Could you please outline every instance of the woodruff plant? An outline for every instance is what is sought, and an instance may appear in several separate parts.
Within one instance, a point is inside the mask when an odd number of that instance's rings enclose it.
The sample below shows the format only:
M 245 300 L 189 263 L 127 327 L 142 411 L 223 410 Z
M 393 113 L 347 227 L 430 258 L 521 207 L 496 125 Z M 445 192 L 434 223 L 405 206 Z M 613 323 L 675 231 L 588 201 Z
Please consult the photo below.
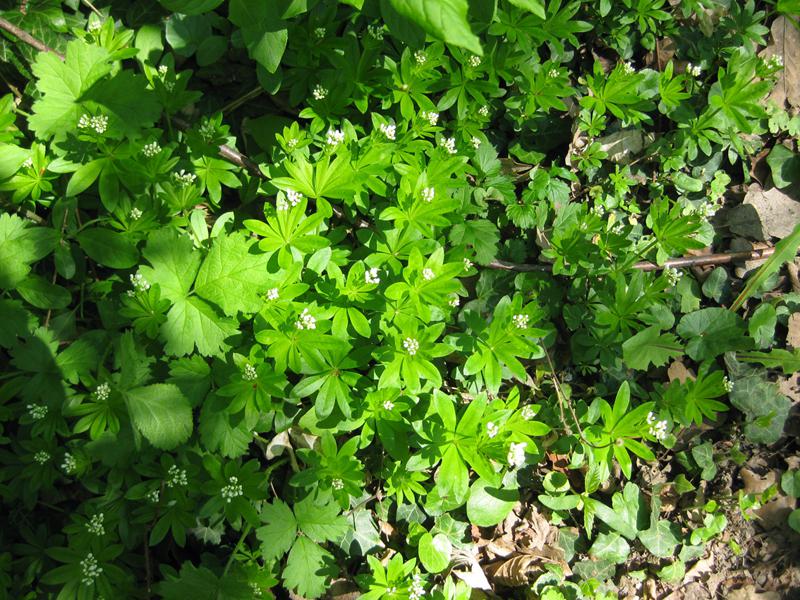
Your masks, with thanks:
M 777 440 L 789 406 L 750 364 L 797 366 L 796 354 L 773 348 L 776 325 L 789 309 L 764 300 L 756 326 L 709 301 L 717 295 L 688 276 L 636 270 L 637 260 L 657 262 L 710 245 L 715 234 L 708 222 L 741 160 L 760 149 L 768 115 L 761 103 L 781 65 L 757 56 L 767 17 L 750 3 L 706 33 L 689 24 L 707 18 L 703 2 L 672 9 L 664 4 L 521 0 L 340 1 L 162 0 L 142 13 L 137 5 L 29 6 L 2 12 L 4 28 L 19 39 L 2 41 L 4 74 L 19 84 L 0 103 L 0 382 L 0 483 L 8 512 L 1 532 L 0 581 L 16 597 L 266 598 L 278 586 L 315 599 L 343 578 L 372 598 L 467 598 L 470 586 L 440 574 L 470 551 L 469 525 L 487 528 L 502 522 L 531 487 L 555 523 L 583 510 L 583 538 L 595 558 L 619 564 L 637 543 L 656 557 L 690 561 L 702 543 L 723 529 L 725 517 L 710 510 L 703 535 L 683 535 L 659 514 L 659 495 L 653 494 L 650 520 L 639 488 L 630 482 L 607 500 L 597 490 L 617 472 L 631 480 L 639 462 L 653 461 L 655 444 L 671 447 L 682 427 L 737 406 L 756 441 Z M 623 166 L 609 157 L 603 136 L 640 132 L 645 159 Z M 640 60 L 662 27 L 690 31 L 667 63 Z M 599 574 L 568 582 L 554 574 L 535 587 L 604 597 Z M 660 386 L 656 370 L 679 356 L 697 365 L 696 379 Z M 577 50 L 605 32 L 619 60 L 584 64 Z M 34 53 L 10 21 L 40 40 Z M 552 456 L 565 456 L 573 477 L 554 468 Z M 754 407 L 738 389 L 758 393 L 765 403 Z

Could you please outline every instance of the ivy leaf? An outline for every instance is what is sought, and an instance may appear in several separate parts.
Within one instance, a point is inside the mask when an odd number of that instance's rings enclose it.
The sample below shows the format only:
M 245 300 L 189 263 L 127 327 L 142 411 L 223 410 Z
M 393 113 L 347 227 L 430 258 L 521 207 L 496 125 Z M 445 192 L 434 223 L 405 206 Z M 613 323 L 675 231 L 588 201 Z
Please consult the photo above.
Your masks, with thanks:
M 683 355 L 683 348 L 674 335 L 670 333 L 661 334 L 659 326 L 651 326 L 641 331 L 623 343 L 623 357 L 626 364 L 631 368 L 639 370 L 646 370 L 651 364 L 655 366 L 664 366 L 670 359 Z
M 306 537 L 299 537 L 293 545 L 283 572 L 283 579 L 286 586 L 297 591 L 301 595 L 308 598 L 319 598 L 327 591 L 326 581 L 335 571 L 333 563 L 333 556 L 323 548 Z
M 199 296 L 220 306 L 226 315 L 234 316 L 239 312 L 253 313 L 259 310 L 263 302 L 259 299 L 259 295 L 265 291 L 270 281 L 270 277 L 267 267 L 267 254 L 253 251 L 258 242 L 248 240 L 241 234 L 219 235 L 215 240 L 199 271 L 194 289 Z
M 598 501 L 592 502 L 596 516 L 622 535 L 631 540 L 635 539 L 639 530 L 638 523 L 640 519 L 640 490 L 635 484 L 628 482 L 622 492 L 615 493 L 612 499 L 613 509 Z
M 608 534 L 599 534 L 589 551 L 590 556 L 598 559 L 611 561 L 615 563 L 620 563 L 626 560 L 630 552 L 630 545 L 619 533 L 613 532 Z
M 340 508 L 334 503 L 318 504 L 312 495 L 295 504 L 294 509 L 299 529 L 309 538 L 316 542 L 334 541 L 343 538 L 349 527 L 347 518 L 339 514 Z
M 667 558 L 672 556 L 677 545 L 680 541 L 674 530 L 676 526 L 665 520 L 658 520 L 655 524 L 648 529 L 644 531 L 639 532 L 639 539 L 646 548 L 655 556 L 662 558 Z
M 745 426 L 746 437 L 753 443 L 773 444 L 781 437 L 786 419 L 792 403 L 779 392 L 775 384 L 765 381 L 762 375 L 756 374 L 735 380 L 734 390 L 730 394 L 730 401 L 738 409 L 745 413 L 748 422 Z
M 191 408 L 187 400 L 178 387 L 172 384 L 154 384 L 127 391 L 126 398 L 129 412 L 134 425 L 154 447 L 164 450 L 170 450 L 187 441 L 191 434 L 193 426 Z
M 743 319 L 731 311 L 717 307 L 712 307 L 699 310 L 684 316 L 679 323 L 676 330 L 681 337 L 688 340 L 686 352 L 693 360 L 700 361 L 714 358 L 726 351 L 750 349 L 753 344 L 751 339 L 746 336 L 746 328 Z
M 374 521 L 370 510 L 359 508 L 354 511 L 348 519 L 349 523 L 348 530 L 338 544 L 341 549 L 349 555 L 354 556 L 367 556 L 373 549 L 386 547 L 382 541 L 380 533 Z
M 267 524 L 257 529 L 256 534 L 261 544 L 261 551 L 264 558 L 268 560 L 282 557 L 291 547 L 297 537 L 297 522 L 293 513 L 287 504 L 278 499 L 274 503 L 265 505 L 261 514 L 261 519 Z
M 467 49 L 479 56 L 483 55 L 479 38 L 472 32 L 467 17 L 469 7 L 467 0 L 389 0 L 393 8 L 400 14 L 416 23 L 432 36 L 453 45 Z

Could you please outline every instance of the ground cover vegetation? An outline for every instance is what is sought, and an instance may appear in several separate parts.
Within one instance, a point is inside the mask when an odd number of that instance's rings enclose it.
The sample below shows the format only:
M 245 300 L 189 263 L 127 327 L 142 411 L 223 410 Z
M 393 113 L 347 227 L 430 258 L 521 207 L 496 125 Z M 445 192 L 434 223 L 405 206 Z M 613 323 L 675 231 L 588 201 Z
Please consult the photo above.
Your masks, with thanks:
M 741 556 L 743 541 L 725 533 L 734 514 L 746 522 L 770 499 L 789 501 L 781 526 L 800 529 L 798 463 L 781 463 L 780 479 L 755 491 L 735 486 L 715 494 L 720 477 L 764 448 L 793 453 L 791 377 L 800 369 L 795 214 L 778 216 L 779 233 L 749 197 L 760 192 L 774 209 L 800 199 L 798 1 L 656 0 L 148 0 L 3 2 L 0 75 L 8 89 L 0 107 L 0 585 L 12 598 L 266 598 L 467 599 L 473 594 L 536 598 L 617 598 L 627 585 L 643 596 L 660 597 L 684 585 L 715 543 Z

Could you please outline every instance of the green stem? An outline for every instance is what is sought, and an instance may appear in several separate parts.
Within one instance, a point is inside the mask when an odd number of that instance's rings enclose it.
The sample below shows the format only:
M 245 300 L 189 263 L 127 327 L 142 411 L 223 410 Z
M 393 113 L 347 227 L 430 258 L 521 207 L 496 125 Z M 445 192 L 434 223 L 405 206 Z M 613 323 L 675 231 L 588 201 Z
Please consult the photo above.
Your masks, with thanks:
M 252 525 L 248 523 L 243 530 L 241 535 L 228 560 L 223 571 L 223 579 L 227 574 L 232 564 L 234 558 L 238 552 L 242 545 L 246 537 L 252 529 Z

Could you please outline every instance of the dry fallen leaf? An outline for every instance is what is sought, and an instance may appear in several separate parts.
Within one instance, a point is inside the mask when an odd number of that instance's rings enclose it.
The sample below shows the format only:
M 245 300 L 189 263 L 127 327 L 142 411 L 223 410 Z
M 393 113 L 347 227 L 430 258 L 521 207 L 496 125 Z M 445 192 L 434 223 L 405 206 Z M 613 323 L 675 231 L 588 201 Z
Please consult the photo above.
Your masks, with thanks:
M 530 573 L 543 570 L 541 558 L 530 554 L 518 554 L 506 560 L 496 562 L 487 566 L 486 571 L 489 576 L 497 583 L 508 587 L 512 587 L 524 585 L 528 583 Z
M 800 221 L 800 203 L 793 199 L 782 191 L 776 188 L 764 191 L 759 184 L 753 183 L 749 187 L 743 203 L 731 210 L 728 216 L 728 224 L 732 232 L 755 240 L 765 241 L 772 237 L 783 238 L 791 234 L 794 228 Z
M 729 592 L 727 596 L 728 600 L 781 600 L 781 595 L 776 592 L 757 592 L 755 587 L 752 584 Z
M 800 108 L 800 31 L 784 16 L 780 16 L 773 21 L 771 28 L 772 42 L 760 55 L 765 58 L 775 55 L 781 56 L 784 66 L 783 70 L 778 73 L 778 78 L 769 98 L 782 108 Z
M 671 382 L 677 379 L 682 385 L 688 379 L 694 380 L 695 376 L 692 370 L 688 369 L 681 361 L 677 360 L 671 363 L 668 369 L 667 373 L 669 381 Z
M 474 556 L 469 555 L 464 557 L 470 564 L 470 571 L 453 571 L 453 574 L 466 583 L 473 589 L 478 589 L 491 591 L 491 586 L 482 568 Z
M 788 325 L 787 339 L 786 337 L 787 344 L 793 348 L 800 348 L 800 312 L 796 312 L 789 316 L 787 327 Z
M 641 152 L 644 147 L 652 142 L 654 138 L 652 135 L 647 135 L 638 129 L 624 129 L 596 139 L 602 150 L 608 153 L 608 160 L 618 163 L 628 163 L 637 155 Z

